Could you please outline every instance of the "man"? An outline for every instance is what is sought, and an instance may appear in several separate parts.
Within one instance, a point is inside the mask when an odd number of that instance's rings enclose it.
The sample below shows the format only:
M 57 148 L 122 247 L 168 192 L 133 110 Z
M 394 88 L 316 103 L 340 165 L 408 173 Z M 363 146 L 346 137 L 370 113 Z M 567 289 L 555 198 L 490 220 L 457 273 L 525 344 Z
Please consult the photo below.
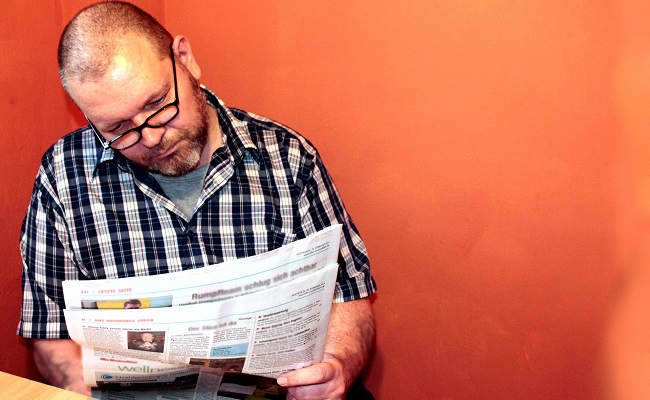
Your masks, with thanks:
M 23 309 L 18 335 L 34 338 L 34 353 L 42 375 L 55 385 L 83 393 L 89 393 L 82 380 L 79 346 L 70 341 L 62 311 L 64 305 L 61 287 L 62 280 L 100 279 L 159 274 L 200 267 L 269 251 L 337 223 L 343 224 L 339 271 L 323 362 L 280 376 L 278 383 L 288 388 L 288 399 L 342 399 L 365 365 L 375 332 L 369 296 L 377 289 L 369 269 L 366 249 L 335 188 L 316 150 L 308 141 L 289 128 L 259 116 L 228 107 L 208 89 L 198 85 L 201 72 L 186 36 L 173 37 L 147 13 L 127 3 L 106 1 L 82 10 L 65 28 L 59 44 L 58 61 L 62 82 L 67 93 L 88 119 L 89 125 L 61 138 L 44 155 L 22 231 L 21 250 L 23 257 Z
M 131 349 L 146 351 L 157 352 L 163 352 L 163 346 L 162 342 L 155 341 L 155 337 L 153 333 L 149 332 L 142 332 L 140 335 L 140 339 L 135 339 L 127 346 Z
M 141 307 L 141 302 L 137 299 L 132 299 L 124 302 L 123 307 L 123 309 L 140 309 Z

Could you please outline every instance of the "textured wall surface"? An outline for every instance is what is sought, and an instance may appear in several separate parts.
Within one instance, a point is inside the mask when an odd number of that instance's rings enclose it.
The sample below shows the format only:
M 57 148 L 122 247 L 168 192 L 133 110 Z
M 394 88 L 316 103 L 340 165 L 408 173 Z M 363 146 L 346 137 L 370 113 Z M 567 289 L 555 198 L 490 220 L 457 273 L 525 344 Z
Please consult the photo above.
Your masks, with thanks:
M 406 3 L 379 1 L 183 1 L 137 1 L 165 23 L 173 34 L 186 34 L 202 69 L 202 80 L 230 106 L 243 108 L 286 123 L 304 134 L 317 146 L 368 246 L 380 291 L 374 299 L 378 332 L 376 350 L 364 380 L 379 399 L 428 398 L 436 400 L 594 398 L 602 391 L 601 344 L 619 270 L 620 250 L 619 180 L 622 130 L 618 116 L 626 102 L 616 102 L 614 76 L 620 68 L 620 50 L 629 33 L 622 28 L 619 3 L 581 0 L 534 2 L 514 1 L 418 1 Z M 0 18 L 5 55 L 0 63 L 3 132 L 0 139 L 2 225 L 0 248 L 5 276 L 0 286 L 4 307 L 2 312 L 0 370 L 36 378 L 28 346 L 13 335 L 20 305 L 18 233 L 40 156 L 57 137 L 83 123 L 58 84 L 55 62 L 56 42 L 67 19 L 87 1 L 60 1 L 34 6 L 14 1 Z

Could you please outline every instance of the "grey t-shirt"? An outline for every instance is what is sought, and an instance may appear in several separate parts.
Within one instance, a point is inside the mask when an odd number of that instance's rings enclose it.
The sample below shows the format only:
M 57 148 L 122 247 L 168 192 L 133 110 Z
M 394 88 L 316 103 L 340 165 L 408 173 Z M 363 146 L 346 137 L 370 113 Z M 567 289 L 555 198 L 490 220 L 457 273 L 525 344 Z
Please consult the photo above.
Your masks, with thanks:
M 192 217 L 201 192 L 209 164 L 200 167 L 195 170 L 183 175 L 176 177 L 167 176 L 151 173 L 162 188 L 168 197 L 183 213 L 182 217 L 188 222 Z

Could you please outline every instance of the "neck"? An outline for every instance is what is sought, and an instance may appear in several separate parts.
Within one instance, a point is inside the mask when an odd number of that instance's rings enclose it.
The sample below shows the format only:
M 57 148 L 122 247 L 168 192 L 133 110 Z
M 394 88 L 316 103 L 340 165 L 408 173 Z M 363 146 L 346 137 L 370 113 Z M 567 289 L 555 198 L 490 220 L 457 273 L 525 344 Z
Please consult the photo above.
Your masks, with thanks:
M 222 135 L 216 110 L 211 106 L 208 107 L 209 121 L 209 132 L 207 141 L 201 155 L 199 162 L 196 167 L 198 168 L 206 165 L 210 163 L 213 153 L 223 144 Z

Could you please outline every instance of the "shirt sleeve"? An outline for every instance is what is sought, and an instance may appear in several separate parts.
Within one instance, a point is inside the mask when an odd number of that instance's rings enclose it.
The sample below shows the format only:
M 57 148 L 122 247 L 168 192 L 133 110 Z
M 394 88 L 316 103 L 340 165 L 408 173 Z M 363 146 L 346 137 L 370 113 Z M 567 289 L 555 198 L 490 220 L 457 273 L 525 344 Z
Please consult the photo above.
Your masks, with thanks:
M 57 202 L 54 190 L 46 178 L 45 170 L 42 166 L 37 177 L 28 210 L 21 229 L 20 247 L 23 264 L 22 280 L 23 298 L 22 311 L 17 333 L 21 336 L 29 338 L 52 339 L 61 339 L 69 337 L 63 314 L 64 304 L 62 281 L 66 279 L 78 279 L 67 240 L 67 232 L 61 207 Z
M 339 258 L 339 269 L 334 298 L 334 302 L 344 302 L 368 297 L 377 290 L 376 283 L 371 275 L 368 255 L 366 247 L 352 219 L 346 210 L 336 187 L 317 152 L 313 157 L 306 157 L 304 167 L 308 172 L 305 186 L 298 204 L 303 229 L 309 234 L 339 223 L 343 225 Z

